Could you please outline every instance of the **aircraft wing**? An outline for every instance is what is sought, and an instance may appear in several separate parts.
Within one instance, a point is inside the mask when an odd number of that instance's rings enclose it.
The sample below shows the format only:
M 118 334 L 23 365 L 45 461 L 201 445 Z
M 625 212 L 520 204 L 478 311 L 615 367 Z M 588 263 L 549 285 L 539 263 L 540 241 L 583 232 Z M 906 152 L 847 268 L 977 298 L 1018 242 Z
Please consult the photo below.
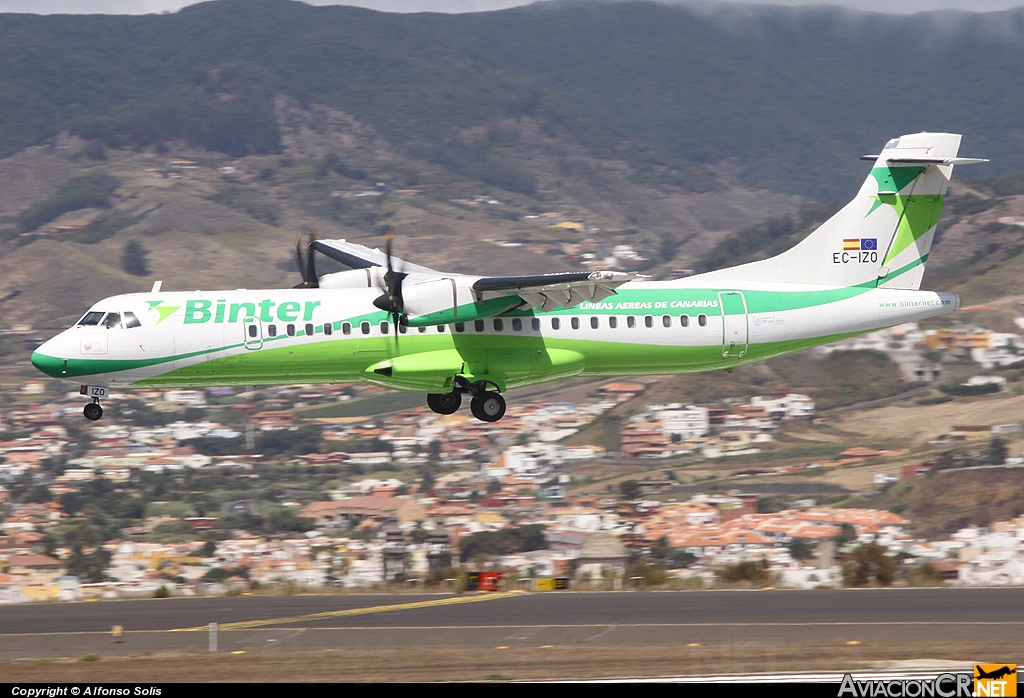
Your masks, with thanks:
M 371 249 L 362 245 L 348 242 L 344 239 L 334 240 L 316 240 L 311 243 L 311 248 L 353 269 L 363 269 L 371 267 L 387 267 L 387 255 L 379 249 Z M 440 272 L 393 257 L 392 262 L 394 269 L 399 272 L 410 273 L 411 272 L 444 275 Z
M 636 274 L 605 271 L 589 272 L 570 272 L 540 275 L 509 277 L 481 277 L 472 284 L 472 289 L 483 301 L 508 296 L 519 296 L 525 304 L 537 310 L 548 311 L 560 306 L 571 308 L 584 301 L 596 302 L 615 294 L 618 286 L 640 277 Z

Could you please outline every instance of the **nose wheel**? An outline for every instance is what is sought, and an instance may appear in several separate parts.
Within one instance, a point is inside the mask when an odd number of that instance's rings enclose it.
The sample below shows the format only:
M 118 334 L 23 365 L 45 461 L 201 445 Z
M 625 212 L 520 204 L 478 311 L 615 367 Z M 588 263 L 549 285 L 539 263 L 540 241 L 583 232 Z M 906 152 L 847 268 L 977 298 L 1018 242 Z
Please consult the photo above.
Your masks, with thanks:
M 86 404 L 83 411 L 85 417 L 90 420 L 93 421 L 99 420 L 103 414 L 103 410 L 98 400 L 91 403 Z

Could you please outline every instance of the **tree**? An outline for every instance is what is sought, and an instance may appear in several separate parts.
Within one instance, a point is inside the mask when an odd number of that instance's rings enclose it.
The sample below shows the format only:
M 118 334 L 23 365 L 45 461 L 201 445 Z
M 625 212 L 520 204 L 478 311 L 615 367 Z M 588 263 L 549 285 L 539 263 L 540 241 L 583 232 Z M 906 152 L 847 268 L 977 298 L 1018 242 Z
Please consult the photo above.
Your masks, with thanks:
M 80 545 L 74 545 L 66 567 L 68 575 L 76 576 L 88 583 L 97 583 L 105 581 L 106 577 L 105 570 L 110 564 L 111 552 L 101 547 L 96 547 L 91 554 L 85 554 Z
M 840 546 L 853 541 L 856 540 L 857 536 L 856 530 L 850 523 L 842 523 L 840 526 L 840 533 L 835 538 L 836 544 Z
M 876 543 L 859 546 L 854 552 L 848 555 L 842 566 L 843 585 L 855 587 L 863 587 L 875 583 L 880 586 L 889 586 L 895 578 L 898 564 L 896 558 L 886 555 L 887 548 Z
M 1004 441 L 1000 437 L 996 436 L 991 439 L 988 450 L 987 457 L 987 463 L 994 465 L 1000 465 L 1004 463 L 1008 455 L 1008 450 Z
M 810 540 L 801 538 L 794 538 L 787 546 L 792 557 L 797 560 L 806 560 L 812 558 L 814 553 L 814 548 L 813 544 Z
M 619 483 L 619 490 L 622 495 L 628 499 L 635 499 L 639 497 L 640 493 L 639 483 L 635 480 L 626 480 Z
M 125 245 L 122 252 L 121 263 L 122 269 L 128 273 L 137 276 L 146 276 L 150 274 L 148 267 L 148 250 L 138 241 L 133 239 L 128 241 Z

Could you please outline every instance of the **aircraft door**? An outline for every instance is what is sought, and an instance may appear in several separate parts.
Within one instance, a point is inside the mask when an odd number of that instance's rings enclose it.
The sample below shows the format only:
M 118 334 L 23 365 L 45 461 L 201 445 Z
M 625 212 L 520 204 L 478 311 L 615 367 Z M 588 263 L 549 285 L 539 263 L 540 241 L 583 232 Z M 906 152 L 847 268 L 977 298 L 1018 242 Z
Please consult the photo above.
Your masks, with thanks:
M 722 340 L 722 358 L 738 358 L 746 355 L 748 348 L 748 326 L 747 307 L 743 293 L 738 291 L 724 291 L 718 293 L 720 311 L 722 316 L 723 335 Z
M 263 344 L 263 331 L 262 324 L 259 318 L 253 317 L 249 317 L 244 319 L 243 323 L 245 347 L 248 350 L 258 350 L 262 348 Z

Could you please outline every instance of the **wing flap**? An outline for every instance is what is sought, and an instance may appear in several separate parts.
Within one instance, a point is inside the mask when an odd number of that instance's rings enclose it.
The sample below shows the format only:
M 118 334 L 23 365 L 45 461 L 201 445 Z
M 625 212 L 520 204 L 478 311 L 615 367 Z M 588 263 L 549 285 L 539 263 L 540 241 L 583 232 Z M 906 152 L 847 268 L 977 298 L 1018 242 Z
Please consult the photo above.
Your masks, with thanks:
M 597 302 L 616 293 L 616 288 L 627 282 L 640 278 L 638 274 L 601 271 L 597 272 L 576 272 L 516 277 L 484 277 L 474 282 L 472 289 L 484 300 L 517 294 L 526 305 L 536 310 L 549 311 L 561 306 L 572 308 L 585 301 Z

